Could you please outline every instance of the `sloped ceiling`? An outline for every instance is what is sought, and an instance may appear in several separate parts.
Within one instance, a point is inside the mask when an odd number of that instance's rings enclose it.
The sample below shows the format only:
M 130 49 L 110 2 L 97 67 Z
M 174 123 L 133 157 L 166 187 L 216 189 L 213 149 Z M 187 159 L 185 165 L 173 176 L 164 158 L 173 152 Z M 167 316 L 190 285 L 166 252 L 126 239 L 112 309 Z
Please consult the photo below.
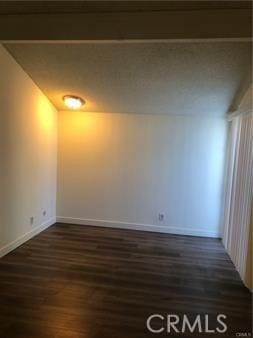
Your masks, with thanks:
M 40 88 L 48 97 L 58 110 L 66 109 L 62 101 L 62 96 L 66 94 L 74 94 L 83 97 L 87 103 L 82 110 L 93 112 L 138 113 L 156 114 L 195 115 L 210 115 L 221 116 L 226 113 L 239 90 L 251 73 L 251 44 L 247 42 L 197 42 L 193 43 L 145 42 L 140 43 L 119 42 L 103 43 L 17 43 L 5 44 L 6 48 Z

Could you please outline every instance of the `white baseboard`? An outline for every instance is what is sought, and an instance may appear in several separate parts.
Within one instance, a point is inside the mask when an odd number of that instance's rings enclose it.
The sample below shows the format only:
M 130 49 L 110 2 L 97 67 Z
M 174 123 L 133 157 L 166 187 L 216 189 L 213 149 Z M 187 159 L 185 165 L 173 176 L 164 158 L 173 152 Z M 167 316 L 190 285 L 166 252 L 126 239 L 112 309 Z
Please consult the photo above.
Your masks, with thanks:
M 129 223 L 104 220 L 78 218 L 57 216 L 57 222 L 71 224 L 87 225 L 105 227 L 120 228 L 124 229 L 137 230 L 162 233 L 175 234 L 206 237 L 221 238 L 219 231 L 207 231 L 202 229 L 186 228 L 182 228 L 170 226 L 162 225 L 164 226 L 144 224 Z
M 19 237 L 15 240 L 9 243 L 0 249 L 0 257 L 2 257 L 18 247 L 39 233 L 55 223 L 56 222 L 56 218 L 54 217 L 52 218 L 40 225 L 34 228 L 30 231 Z

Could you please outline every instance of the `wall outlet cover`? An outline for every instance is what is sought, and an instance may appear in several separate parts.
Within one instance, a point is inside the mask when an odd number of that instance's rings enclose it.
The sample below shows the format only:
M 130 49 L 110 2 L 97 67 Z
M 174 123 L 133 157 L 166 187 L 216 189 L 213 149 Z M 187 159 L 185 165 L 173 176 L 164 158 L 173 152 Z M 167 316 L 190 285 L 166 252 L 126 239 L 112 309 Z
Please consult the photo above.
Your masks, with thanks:
M 158 216 L 159 221 L 163 221 L 164 219 L 164 214 L 163 213 L 159 213 Z

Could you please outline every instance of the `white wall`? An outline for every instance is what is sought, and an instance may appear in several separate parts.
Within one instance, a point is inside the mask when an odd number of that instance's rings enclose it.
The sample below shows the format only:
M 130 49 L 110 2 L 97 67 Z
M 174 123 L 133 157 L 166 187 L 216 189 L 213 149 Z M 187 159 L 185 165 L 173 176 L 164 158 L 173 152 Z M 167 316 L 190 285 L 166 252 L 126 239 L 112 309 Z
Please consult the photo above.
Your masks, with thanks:
M 214 236 L 220 236 L 220 220 L 222 193 L 223 162 L 225 149 L 226 127 L 226 119 L 178 116 L 130 114 L 88 113 L 63 111 L 59 113 L 58 128 L 59 135 L 58 162 L 58 206 L 57 214 L 60 221 L 77 223 L 125 227 L 188 234 Z M 159 222 L 158 217 L 159 212 L 166 214 L 163 222 Z
M 57 128 L 57 115 L 56 111 L 46 98 L 27 75 L 0 44 L 0 144 L 0 239 L 0 256 L 6 253 L 39 231 L 55 221 L 56 191 Z M 34 216 L 34 223 L 30 224 L 30 216 Z M 42 216 L 45 209 L 46 215 Z

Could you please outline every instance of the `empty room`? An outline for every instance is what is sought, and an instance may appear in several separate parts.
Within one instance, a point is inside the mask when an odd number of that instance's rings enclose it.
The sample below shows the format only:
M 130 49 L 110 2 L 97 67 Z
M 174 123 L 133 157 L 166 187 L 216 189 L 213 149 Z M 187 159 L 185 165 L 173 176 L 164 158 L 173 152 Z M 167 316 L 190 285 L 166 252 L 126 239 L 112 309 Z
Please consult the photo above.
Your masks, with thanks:
M 252 333 L 252 243 L 253 203 L 252 2 L 242 1 L 0 1 L 0 338 L 125 338 L 180 337 L 250 337 Z

